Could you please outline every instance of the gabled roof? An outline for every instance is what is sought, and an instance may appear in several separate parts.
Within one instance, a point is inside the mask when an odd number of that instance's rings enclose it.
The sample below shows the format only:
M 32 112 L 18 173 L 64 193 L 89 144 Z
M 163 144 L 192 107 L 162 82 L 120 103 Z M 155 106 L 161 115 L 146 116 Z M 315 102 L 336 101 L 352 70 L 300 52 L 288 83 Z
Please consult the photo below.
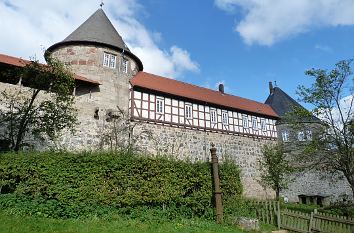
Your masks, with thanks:
M 252 114 L 267 116 L 273 118 L 279 118 L 272 108 L 268 105 L 251 100 L 223 93 L 209 89 L 197 86 L 179 81 L 159 76 L 144 72 L 140 72 L 129 81 L 133 87 L 138 87 L 176 96 L 209 104 L 217 105 L 241 111 L 241 112 L 254 113 Z
M 143 70 L 143 65 L 139 58 L 134 55 L 129 49 L 126 45 L 122 38 L 112 24 L 102 9 L 99 9 L 93 14 L 83 23 L 74 31 L 67 37 L 64 40 L 49 47 L 46 52 L 49 53 L 58 47 L 66 45 L 77 44 L 86 44 L 103 45 L 114 49 L 119 51 L 123 51 L 134 59 L 138 63 L 139 70 Z
M 287 113 L 292 112 L 295 108 L 299 108 L 306 109 L 302 106 L 296 101 L 286 93 L 278 87 L 274 87 L 276 88 L 273 88 L 265 103 L 266 104 L 272 107 L 272 108 L 280 117 L 284 117 Z M 319 121 L 319 119 L 312 115 L 311 119 L 302 119 L 305 121 Z
M 4 54 L 0 54 L 0 64 L 4 64 L 19 67 L 24 67 L 25 65 L 30 63 L 30 61 L 21 58 L 10 56 Z M 80 75 L 74 74 L 74 76 L 75 80 L 80 81 L 87 83 L 89 83 L 95 85 L 100 85 L 101 83 L 97 81 L 86 78 Z M 41 64 L 44 65 L 46 64 Z
M 295 107 L 298 107 L 303 108 L 300 104 L 278 87 L 275 87 L 270 94 L 265 102 L 265 104 L 267 104 L 271 106 L 278 115 L 282 117 L 283 116 L 287 113 L 293 111 Z

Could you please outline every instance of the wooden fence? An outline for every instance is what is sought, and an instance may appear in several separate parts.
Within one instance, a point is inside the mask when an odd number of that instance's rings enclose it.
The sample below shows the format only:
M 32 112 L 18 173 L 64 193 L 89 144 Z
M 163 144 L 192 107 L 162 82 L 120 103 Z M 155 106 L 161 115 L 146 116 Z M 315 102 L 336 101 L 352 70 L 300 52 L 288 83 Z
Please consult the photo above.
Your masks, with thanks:
M 279 203 L 275 201 L 263 201 L 261 202 L 253 201 L 249 204 L 253 206 L 255 211 L 258 218 L 261 222 L 275 225 L 279 228 L 289 230 L 290 232 L 307 233 L 354 233 L 354 220 L 351 218 L 323 213 L 318 213 L 316 209 L 313 213 L 303 213 L 303 212 L 286 209 L 281 209 Z

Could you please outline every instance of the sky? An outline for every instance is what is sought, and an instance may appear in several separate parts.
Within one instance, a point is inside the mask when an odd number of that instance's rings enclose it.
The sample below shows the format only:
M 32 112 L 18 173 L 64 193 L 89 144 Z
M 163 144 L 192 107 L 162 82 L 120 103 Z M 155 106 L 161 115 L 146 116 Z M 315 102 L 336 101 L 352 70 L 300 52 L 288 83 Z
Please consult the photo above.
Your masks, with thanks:
M 332 69 L 337 61 L 354 57 L 354 0 L 298 0 L 294 1 L 274 0 L 104 0 L 103 9 L 132 52 L 143 61 L 144 71 L 216 90 L 219 83 L 223 83 L 227 93 L 262 102 L 266 100 L 269 93 L 268 82 L 272 81 L 291 96 L 297 100 L 296 90 L 299 85 L 309 86 L 314 80 L 305 75 L 305 71 L 312 68 Z M 68 0 L 0 0 L 0 53 L 27 59 L 34 58 L 44 62 L 43 51 L 51 45 L 64 39 L 99 8 L 101 1 L 95 0 L 76 1 Z

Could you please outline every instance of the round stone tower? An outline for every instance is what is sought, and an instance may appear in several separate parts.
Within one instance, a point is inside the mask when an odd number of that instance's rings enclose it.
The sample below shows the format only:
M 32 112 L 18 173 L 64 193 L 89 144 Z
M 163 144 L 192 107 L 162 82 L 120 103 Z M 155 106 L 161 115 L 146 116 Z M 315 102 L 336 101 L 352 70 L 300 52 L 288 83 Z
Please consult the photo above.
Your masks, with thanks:
M 139 58 L 132 53 L 127 46 L 102 9 L 99 9 L 64 40 L 49 47 L 45 53 L 45 57 L 51 56 L 70 66 L 75 75 L 79 75 L 91 80 L 97 81 L 102 85 L 94 86 L 89 86 L 82 83 L 77 85 L 76 90 L 77 102 L 86 103 L 90 103 L 92 114 L 97 109 L 117 109 L 117 106 L 122 109 L 127 110 L 129 98 L 129 79 L 139 71 L 143 71 L 143 65 Z M 84 106 L 77 106 L 80 108 Z

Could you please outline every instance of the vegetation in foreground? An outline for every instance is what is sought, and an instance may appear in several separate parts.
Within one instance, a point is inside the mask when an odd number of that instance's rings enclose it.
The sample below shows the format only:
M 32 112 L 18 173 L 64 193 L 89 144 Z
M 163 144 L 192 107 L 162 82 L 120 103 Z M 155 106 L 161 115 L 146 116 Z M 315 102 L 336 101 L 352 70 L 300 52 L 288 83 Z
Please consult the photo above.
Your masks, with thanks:
M 142 221 L 138 219 L 132 219 L 119 217 L 117 216 L 110 220 L 94 218 L 80 219 L 51 219 L 31 216 L 23 217 L 6 214 L 0 210 L 0 232 L 13 233 L 46 233 L 61 232 L 90 233 L 120 233 L 140 233 L 176 232 L 183 233 L 191 232 L 198 233 L 224 233 L 228 232 L 233 233 L 239 233 L 244 232 L 231 225 L 218 225 L 214 222 L 200 219 L 193 220 L 189 219 L 169 221 L 159 221 L 155 220 L 151 221 Z

